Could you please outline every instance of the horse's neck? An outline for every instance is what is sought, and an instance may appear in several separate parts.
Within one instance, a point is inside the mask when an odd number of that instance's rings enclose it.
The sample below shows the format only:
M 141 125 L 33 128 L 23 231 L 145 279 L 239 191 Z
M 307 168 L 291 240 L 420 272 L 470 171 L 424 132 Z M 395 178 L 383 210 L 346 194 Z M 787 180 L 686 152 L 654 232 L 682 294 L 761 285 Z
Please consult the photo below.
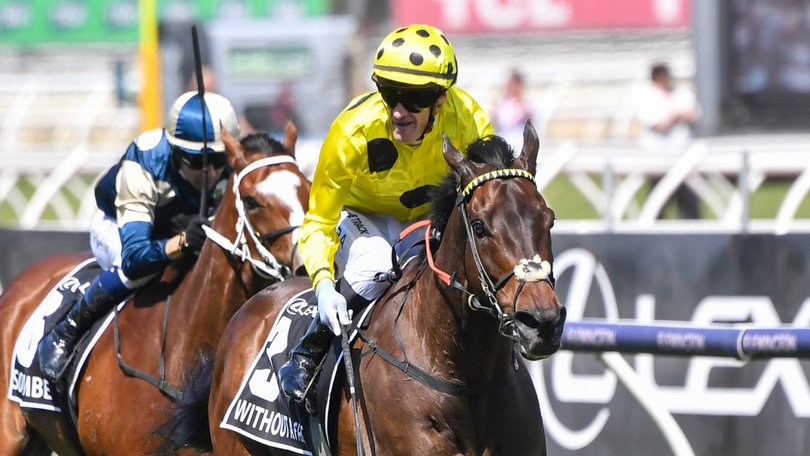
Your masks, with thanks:
M 180 345 L 193 352 L 204 346 L 213 347 L 230 319 L 237 310 L 250 296 L 254 284 L 244 282 L 242 275 L 242 263 L 231 258 L 227 252 L 212 242 L 206 242 L 195 264 L 173 296 L 173 304 L 179 317 L 178 324 L 183 325 L 185 334 L 181 335 Z M 233 234 L 225 234 L 231 238 Z
M 430 269 L 425 269 L 419 276 L 403 310 L 403 323 L 414 333 L 426 360 L 433 366 L 447 366 L 448 372 L 460 376 L 462 381 L 473 382 L 487 381 L 500 376 L 510 367 L 512 359 L 512 346 L 510 340 L 498 333 L 498 319 L 482 311 L 472 311 L 467 304 L 468 295 L 451 289 L 434 275 Z M 459 250 L 440 247 L 435 256 L 454 260 L 441 262 L 443 270 L 449 274 L 456 272 L 456 277 L 466 289 L 470 289 L 470 285 L 466 279 L 463 261 L 464 257 Z M 445 238 L 442 246 L 453 245 L 454 240 Z

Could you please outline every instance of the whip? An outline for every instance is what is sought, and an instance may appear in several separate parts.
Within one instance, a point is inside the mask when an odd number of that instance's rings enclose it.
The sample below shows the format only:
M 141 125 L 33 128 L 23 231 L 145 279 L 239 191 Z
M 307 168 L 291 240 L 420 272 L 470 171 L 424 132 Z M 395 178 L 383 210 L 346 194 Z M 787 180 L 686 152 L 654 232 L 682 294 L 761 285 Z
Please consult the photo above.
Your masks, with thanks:
M 192 42 L 194 54 L 195 73 L 198 95 L 200 102 L 202 125 L 203 143 L 202 154 L 203 158 L 202 179 L 202 189 L 200 199 L 200 208 L 199 213 L 200 217 L 207 217 L 207 211 L 208 173 L 208 161 L 207 130 L 206 115 L 207 109 L 204 96 L 205 94 L 205 89 L 202 71 L 202 67 L 198 36 L 196 24 L 191 26 L 192 38 Z
M 363 444 L 360 429 L 359 411 L 357 402 L 354 378 L 354 372 L 346 327 L 340 324 L 341 332 L 341 344 L 346 372 L 346 379 L 349 390 L 354 413 L 358 455 L 364 455 Z

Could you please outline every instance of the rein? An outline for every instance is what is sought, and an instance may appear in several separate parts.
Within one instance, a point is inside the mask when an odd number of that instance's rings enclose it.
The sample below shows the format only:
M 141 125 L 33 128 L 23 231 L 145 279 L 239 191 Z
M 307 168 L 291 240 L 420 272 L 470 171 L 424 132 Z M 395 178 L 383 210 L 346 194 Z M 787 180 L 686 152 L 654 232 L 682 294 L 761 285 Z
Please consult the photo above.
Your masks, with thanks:
M 381 348 L 379 344 L 368 336 L 358 325 L 356 329 L 358 337 L 369 346 L 371 352 L 379 356 L 385 361 L 413 379 L 437 391 L 455 396 L 474 395 L 495 391 L 512 385 L 516 380 L 514 369 L 508 377 L 494 382 L 467 384 L 440 379 L 409 362 L 398 328 L 398 321 L 407 300 L 408 294 L 416 282 L 417 276 L 401 288 L 403 294 L 394 323 L 395 339 L 405 359 L 398 359 Z
M 240 172 L 234 179 L 233 189 L 235 196 L 236 208 L 238 216 L 235 229 L 236 238 L 232 241 L 210 227 L 202 225 L 207 237 L 232 255 L 244 262 L 249 262 L 254 272 L 266 279 L 273 279 L 277 281 L 283 281 L 293 273 L 289 267 L 280 263 L 264 245 L 263 241 L 272 240 L 300 228 L 296 226 L 292 226 L 264 234 L 259 234 L 249 221 L 239 191 L 239 184 L 246 175 L 260 167 L 271 166 L 287 163 L 297 165 L 294 159 L 287 155 L 279 155 L 260 159 L 251 163 Z M 262 260 L 257 260 L 253 257 L 250 246 L 247 241 L 249 237 L 252 241 L 254 246 Z

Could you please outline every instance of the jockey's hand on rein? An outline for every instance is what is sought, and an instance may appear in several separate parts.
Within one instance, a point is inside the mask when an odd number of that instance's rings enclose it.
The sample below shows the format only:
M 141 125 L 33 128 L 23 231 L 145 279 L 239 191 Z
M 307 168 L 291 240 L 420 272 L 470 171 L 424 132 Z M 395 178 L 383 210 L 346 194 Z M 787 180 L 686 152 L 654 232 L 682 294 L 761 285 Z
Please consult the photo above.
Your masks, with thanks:
M 346 298 L 335 289 L 335 284 L 330 280 L 323 280 L 318 285 L 315 292 L 318 304 L 318 312 L 321 323 L 329 327 L 333 333 L 337 336 L 341 335 L 340 325 L 348 325 L 351 321 L 347 308 Z
M 203 230 L 202 225 L 210 226 L 210 222 L 207 218 L 196 215 L 190 219 L 186 228 L 183 233 L 182 249 L 184 253 L 190 251 L 198 254 L 206 239 L 206 235 Z

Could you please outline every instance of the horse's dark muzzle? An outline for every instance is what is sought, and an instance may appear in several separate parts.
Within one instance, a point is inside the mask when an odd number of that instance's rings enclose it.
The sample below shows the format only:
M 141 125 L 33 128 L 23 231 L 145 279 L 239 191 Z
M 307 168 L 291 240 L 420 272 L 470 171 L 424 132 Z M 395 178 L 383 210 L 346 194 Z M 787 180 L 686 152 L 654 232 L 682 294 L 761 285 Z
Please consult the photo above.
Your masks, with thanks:
M 566 307 L 561 306 L 549 309 L 544 309 L 534 312 L 519 311 L 514 314 L 515 328 L 521 353 L 524 358 L 531 360 L 538 360 L 550 356 L 559 350 L 566 314 Z

